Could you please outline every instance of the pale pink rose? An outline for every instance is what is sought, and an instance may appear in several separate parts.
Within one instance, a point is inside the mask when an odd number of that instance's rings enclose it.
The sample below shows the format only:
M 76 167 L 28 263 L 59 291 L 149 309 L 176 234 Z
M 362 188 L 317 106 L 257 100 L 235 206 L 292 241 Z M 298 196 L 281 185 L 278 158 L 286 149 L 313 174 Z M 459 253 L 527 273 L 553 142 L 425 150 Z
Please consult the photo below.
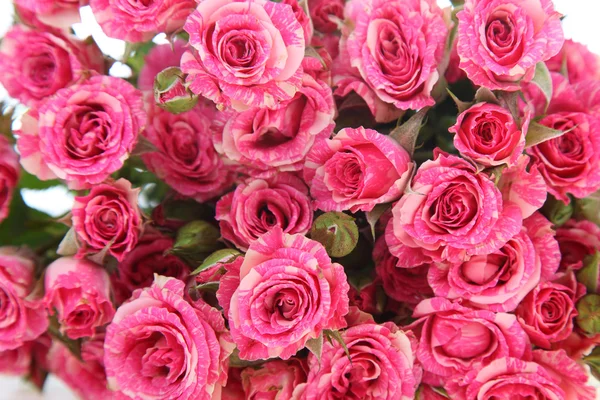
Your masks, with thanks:
M 547 188 L 544 179 L 536 165 L 529 165 L 530 158 L 522 153 L 517 160 L 516 164 L 503 169 L 497 185 L 502 194 L 503 202 L 516 204 L 521 210 L 523 218 L 529 217 L 543 206 L 547 197 Z
M 232 186 L 234 178 L 233 171 L 223 165 L 223 161 L 213 146 L 211 123 L 215 112 L 214 107 L 201 103 L 190 111 L 179 114 L 173 114 L 156 106 L 152 105 L 149 114 L 149 123 L 144 134 L 158 151 L 144 154 L 142 158 L 149 170 L 153 172 L 175 190 L 185 196 L 193 198 L 200 202 L 209 200 L 223 194 Z
M 510 357 L 494 360 L 494 361 L 480 369 L 473 370 L 459 380 L 454 380 L 447 383 L 446 388 L 450 397 L 454 400 L 484 400 L 517 398 L 522 399 L 565 400 L 565 393 L 559 385 L 560 381 L 539 364 Z
M 223 238 L 232 243 L 241 250 L 245 251 L 252 242 L 275 226 L 280 227 L 285 233 L 294 234 L 306 234 L 311 227 L 313 218 L 312 204 L 308 194 L 308 189 L 301 179 L 289 173 L 282 173 L 269 180 L 257 179 L 250 179 L 236 187 L 235 191 L 227 194 L 216 203 L 216 215 Z
M 573 359 L 569 358 L 565 351 L 551 351 L 535 350 L 533 353 L 533 361 L 544 367 L 549 374 L 560 382 L 559 385 L 565 394 L 564 400 L 596 400 L 596 389 L 588 384 L 588 375 L 585 368 Z
M 158 45 L 152 48 L 144 58 L 145 62 L 139 73 L 137 82 L 139 90 L 150 91 L 154 89 L 154 81 L 157 74 L 169 67 L 174 67 L 179 66 L 181 58 L 186 49 L 186 43 L 182 40 L 175 40 L 173 44 L 169 43 Z
M 48 319 L 41 299 L 31 296 L 36 283 L 34 279 L 35 266 L 33 255 L 23 250 L 11 247 L 0 247 L 0 322 L 0 351 L 15 349 L 21 346 L 26 342 L 34 340 L 44 333 L 48 326 Z
M 295 388 L 293 400 L 339 399 L 374 400 L 408 400 L 413 399 L 421 379 L 422 370 L 415 360 L 416 341 L 411 331 L 405 332 L 389 321 L 382 325 L 370 323 L 354 326 L 343 332 L 341 336 L 349 351 L 349 357 L 340 343 L 325 341 L 320 362 L 313 354 L 309 355 L 308 362 L 309 370 L 307 383 L 299 385 Z
M 306 158 L 304 169 L 304 178 L 311 189 L 311 193 L 315 201 L 315 207 L 325 211 L 370 211 L 378 204 L 392 202 L 401 196 L 408 182 L 413 166 L 409 154 L 395 140 L 376 131 L 360 127 L 356 129 L 346 128 L 338 132 L 333 138 L 316 143 Z
M 529 82 L 533 78 L 536 64 L 549 59 L 560 51 L 564 41 L 563 31 L 560 20 L 561 14 L 555 11 L 551 0 L 466 0 L 463 9 L 457 15 L 459 21 L 457 50 L 460 58 L 460 68 L 464 70 L 473 83 L 493 90 L 497 89 L 512 91 L 519 90 L 521 82 Z
M 312 40 L 314 32 L 314 28 L 313 23 L 309 15 L 304 10 L 308 11 L 307 5 L 305 0 L 301 0 L 304 5 L 301 4 L 300 0 L 281 0 L 280 3 L 290 5 L 294 14 L 295 18 L 302 27 L 304 35 L 305 40 L 305 44 L 308 45 Z
M 55 315 L 60 326 L 61 333 L 72 339 L 94 336 L 98 329 L 107 324 L 112 320 L 115 310 L 110 299 L 111 293 L 110 279 L 107 271 L 101 266 L 84 259 L 78 259 L 71 257 L 62 257 L 50 264 L 45 271 L 44 280 L 45 293 L 44 298 L 44 303 L 50 315 Z
M 28 106 L 36 106 L 59 90 L 75 83 L 84 78 L 86 74 L 93 70 L 102 73 L 104 69 L 104 59 L 98 47 L 94 44 L 87 44 L 65 33 L 56 33 L 34 30 L 22 25 L 15 25 L 5 34 L 0 47 L 0 81 L 10 95 Z
M 584 110 L 591 114 L 597 118 L 600 118 L 600 80 L 586 80 L 575 84 L 574 86 L 574 90 L 578 99 L 580 100 L 583 106 Z
M 142 232 L 142 215 L 137 203 L 139 189 L 132 189 L 130 182 L 124 179 L 120 179 L 112 183 L 101 184 L 92 188 L 87 196 L 76 196 L 72 211 L 72 223 L 78 239 L 82 242 L 78 252 L 79 256 L 92 253 L 98 253 L 107 249 L 109 254 L 113 255 L 117 260 L 122 261 L 127 253 L 135 247 Z
M 487 255 L 501 248 L 507 241 L 521 230 L 522 218 L 519 207 L 509 202 L 504 204 L 500 192 L 491 179 L 484 173 L 477 173 L 476 168 L 466 160 L 443 153 L 436 149 L 434 160 L 429 160 L 421 165 L 411 183 L 411 192 L 405 194 L 393 207 L 393 217 L 386 230 L 386 239 L 391 253 L 399 259 L 398 267 L 414 267 L 425 263 L 446 261 L 453 262 L 461 262 L 473 256 Z
M 231 106 L 239 112 L 251 107 L 277 108 L 282 101 L 291 100 L 302 84 L 302 71 L 301 64 L 304 54 L 306 43 L 302 26 L 297 20 L 291 5 L 265 0 L 256 0 L 251 2 L 232 0 L 206 0 L 199 3 L 196 9 L 187 20 L 184 29 L 190 34 L 190 44 L 194 50 L 185 53 L 181 61 L 181 69 L 188 74 L 187 81 L 191 90 L 208 98 L 222 106 Z
M 303 85 L 291 100 L 282 104 L 276 109 L 253 108 L 240 113 L 233 113 L 224 127 L 223 131 L 216 130 L 214 140 L 217 151 L 233 161 L 253 169 L 262 170 L 295 171 L 301 170 L 307 153 L 316 142 L 329 137 L 333 131 L 336 110 L 331 90 L 326 83 L 316 80 L 308 74 L 304 74 L 302 78 Z
M 9 212 L 10 203 L 20 175 L 19 163 L 17 154 L 14 152 L 13 147 L 6 137 L 0 135 L 0 222 L 8 216 Z
M 158 33 L 171 33 L 176 32 L 182 28 L 186 20 L 196 5 L 196 0 L 164 0 L 152 1 L 122 0 L 88 0 L 97 21 L 108 36 L 130 42 L 142 42 L 150 40 Z
M 0 351 L 0 374 L 5 374 L 15 376 L 22 376 L 41 389 L 44 383 L 48 369 L 47 362 L 47 356 L 52 340 L 46 333 L 34 340 L 24 343 L 15 349 Z
M 516 316 L 534 344 L 539 347 L 549 349 L 552 343 L 564 340 L 572 333 L 574 325 L 574 319 L 578 314 L 575 306 L 578 300 L 585 295 L 586 290 L 584 285 L 577 282 L 572 271 L 564 273 L 558 273 L 552 280 L 540 283 L 524 298 L 515 311 Z
M 59 378 L 83 400 L 111 400 L 116 398 L 115 393 L 111 392 L 107 385 L 104 361 L 104 344 L 105 334 L 101 333 L 92 339 L 84 340 L 81 346 L 81 359 L 75 356 L 65 345 L 58 341 L 54 341 L 48 355 L 49 370 Z
M 354 24 L 354 30 L 349 34 L 347 42 L 342 42 L 348 49 L 352 67 L 357 68 L 361 76 L 382 102 L 392 104 L 399 109 L 418 109 L 436 104 L 430 92 L 439 78 L 438 66 L 442 60 L 448 29 L 441 10 L 433 0 L 352 0 L 346 4 L 345 17 Z
M 496 313 L 485 310 L 475 310 L 441 297 L 424 300 L 416 306 L 413 315 L 417 320 L 411 327 L 422 324 L 417 357 L 425 372 L 424 380 L 428 383 L 444 382 L 449 379 L 462 377 L 471 370 L 477 370 L 495 360 L 505 357 L 521 358 L 530 352 L 530 343 L 526 334 L 514 315 L 505 313 Z
M 583 262 L 586 256 L 593 254 L 597 251 L 600 251 L 600 227 L 589 221 L 584 220 L 580 221 L 570 220 L 556 230 L 556 239 L 560 245 L 561 258 L 560 269 L 565 270 L 569 269 L 578 270 L 583 267 Z
M 233 349 L 220 312 L 200 300 L 193 302 L 185 294 L 185 285 L 182 281 L 157 275 L 151 287 L 135 291 L 132 299 L 118 308 L 112 323 L 108 326 L 104 348 L 105 354 L 104 358 L 109 387 L 118 392 L 120 396 L 136 399 L 192 399 L 207 400 L 218 397 L 227 379 L 228 359 Z
M 25 119 L 17 143 L 21 157 L 20 162 L 26 170 L 42 179 L 49 179 L 56 177 L 66 180 L 70 187 L 76 189 L 88 188 L 105 180 L 114 172 L 120 169 L 135 146 L 138 134 L 145 125 L 146 115 L 143 109 L 141 93 L 131 85 L 122 79 L 105 76 L 94 76 L 86 81 L 60 90 L 38 109 L 30 110 Z
M 502 247 L 487 254 L 476 255 L 464 262 L 453 263 L 445 262 L 432 264 L 428 274 L 428 281 L 436 295 L 452 299 L 464 298 L 476 307 L 485 308 L 495 311 L 513 311 L 527 294 L 539 284 L 541 278 L 547 279 L 552 276 L 558 268 L 560 257 L 558 245 L 555 239 L 551 223 L 540 214 L 537 213 L 524 221 L 524 225 L 520 232 L 506 242 Z
M 250 245 L 241 265 L 229 264 L 227 274 L 223 277 L 217 294 L 220 304 L 227 314 L 233 339 L 239 350 L 239 355 L 242 359 L 253 360 L 277 357 L 288 359 L 305 346 L 307 341 L 318 337 L 324 329 L 339 329 L 345 326 L 344 316 L 348 311 L 348 284 L 342 265 L 332 262 L 321 244 L 298 234 L 294 235 L 285 234 L 280 227 L 275 227 Z
M 555 72 L 566 72 L 569 82 L 573 84 L 583 81 L 590 80 L 600 80 L 600 57 L 592 52 L 583 44 L 582 44 L 569 39 L 565 40 L 560 52 L 545 62 L 549 70 Z
M 326 38 L 314 36 L 312 40 L 311 45 L 312 49 L 314 49 L 315 53 L 306 54 L 302 62 L 302 66 L 304 73 L 309 75 L 318 82 L 322 81 L 330 87 L 333 85 L 332 77 L 333 57 L 327 46 Z
M 495 104 L 482 102 L 474 105 L 457 116 L 456 124 L 449 128 L 450 132 L 454 133 L 454 145 L 461 155 L 468 157 L 486 167 L 498 166 L 502 164 L 515 165 L 525 146 L 525 137 L 529 123 L 528 115 L 521 124 L 514 120 L 509 110 Z
M 67 30 L 72 24 L 80 22 L 79 8 L 88 4 L 88 0 L 14 0 L 15 6 L 26 10 L 34 14 L 39 21 L 50 26 Z
M 316 30 L 323 33 L 332 33 L 338 30 L 338 24 L 334 21 L 343 21 L 344 17 L 344 2 L 341 0 L 308 0 L 308 6 L 312 20 Z
M 306 381 L 306 376 L 307 372 L 304 360 L 293 358 L 287 361 L 277 360 L 268 361 L 257 368 L 252 367 L 248 367 L 241 371 L 241 377 L 242 383 L 244 390 L 246 400 L 289 400 L 296 386 Z

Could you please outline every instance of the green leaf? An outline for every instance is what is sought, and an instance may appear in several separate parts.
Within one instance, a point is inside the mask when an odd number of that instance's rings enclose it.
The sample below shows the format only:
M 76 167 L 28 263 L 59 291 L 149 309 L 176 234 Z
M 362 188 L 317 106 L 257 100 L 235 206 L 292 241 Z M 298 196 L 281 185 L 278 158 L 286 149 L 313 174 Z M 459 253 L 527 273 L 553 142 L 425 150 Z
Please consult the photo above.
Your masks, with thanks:
M 493 92 L 489 89 L 484 87 L 480 87 L 477 91 L 475 95 L 475 102 L 483 102 L 495 104 L 499 104 L 499 100 Z
M 535 73 L 532 82 L 533 83 L 540 88 L 545 97 L 546 101 L 546 109 L 551 100 L 553 91 L 551 74 L 546 64 L 543 61 L 536 64 Z
M 201 265 L 192 272 L 192 275 L 195 275 L 220 263 L 224 264 L 228 263 L 232 261 L 236 258 L 242 254 L 238 250 L 228 248 L 215 251 L 206 258 Z
M 349 350 L 339 331 L 337 330 L 330 330 L 328 329 L 323 331 L 324 335 L 328 338 L 329 341 L 334 340 L 340 344 L 344 350 L 346 354 L 346 355 L 352 364 L 352 360 L 350 356 Z
M 391 208 L 391 203 L 387 203 L 385 204 L 379 204 L 374 207 L 373 210 L 366 212 L 366 219 L 370 226 L 373 239 L 375 239 L 375 228 L 376 224 L 379 219 L 387 210 Z
M 239 357 L 239 349 L 236 347 L 228 358 L 229 366 L 235 368 L 242 368 L 259 366 L 265 362 L 265 360 L 258 360 L 252 361 L 244 360 Z
M 67 337 L 60 332 L 60 325 L 57 318 L 57 312 L 58 311 L 54 310 L 54 314 L 49 317 L 49 322 L 48 333 L 55 339 L 61 342 L 78 360 L 83 361 L 81 354 L 81 346 L 82 342 L 81 339 L 74 340 Z
M 134 44 L 128 43 L 126 47 L 124 59 L 124 63 L 130 67 L 134 75 L 137 76 L 141 70 L 145 63 L 145 58 L 148 53 L 155 45 L 155 43 L 151 41 L 139 44 Z
M 321 362 L 322 351 L 324 340 L 324 336 L 322 332 L 317 338 L 309 339 L 306 343 L 306 348 L 313 354 L 314 354 L 320 364 Z
M 209 292 L 216 293 L 219 288 L 219 281 L 216 281 L 212 282 L 208 282 L 200 284 L 195 287 L 196 290 L 200 292 Z
M 57 186 L 62 184 L 58 179 L 42 181 L 35 176 L 23 170 L 22 169 L 21 174 L 18 186 L 21 188 L 40 190 L 47 189 L 52 187 Z
M 420 130 L 423 125 L 423 121 L 430 107 L 425 107 L 417 112 L 401 125 L 392 130 L 389 136 L 396 140 L 412 157 L 416 146 L 416 142 Z
M 592 374 L 596 379 L 600 380 L 600 346 L 596 346 L 589 355 L 585 356 L 582 360 L 589 366 Z
M 460 100 L 451 90 L 447 88 L 446 90 L 456 105 L 458 110 L 458 113 L 461 113 L 465 111 L 470 108 L 473 104 L 473 102 L 465 102 Z
M 529 125 L 526 136 L 526 148 L 534 146 L 544 142 L 561 136 L 567 132 L 553 129 L 532 121 Z

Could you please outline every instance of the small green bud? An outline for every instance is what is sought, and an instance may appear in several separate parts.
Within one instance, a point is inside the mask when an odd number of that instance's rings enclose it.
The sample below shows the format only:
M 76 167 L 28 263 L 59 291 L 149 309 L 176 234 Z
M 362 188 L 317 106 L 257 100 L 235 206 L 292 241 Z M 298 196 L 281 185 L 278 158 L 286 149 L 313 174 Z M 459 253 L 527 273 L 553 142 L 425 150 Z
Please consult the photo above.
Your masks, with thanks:
M 328 254 L 332 257 L 342 257 L 347 255 L 354 249 L 358 242 L 359 235 L 357 226 L 354 218 L 341 212 L 328 212 L 318 217 L 313 223 L 310 234 L 312 239 L 321 243 L 326 249 Z
M 600 252 L 597 251 L 593 254 L 589 255 L 585 257 L 583 263 L 583 267 L 578 271 L 576 275 L 578 281 L 585 285 L 588 293 L 598 293 L 599 274 L 600 260 Z
M 165 110 L 175 114 L 182 113 L 191 110 L 198 102 L 198 97 L 189 90 L 186 86 L 182 71 L 177 67 L 170 67 L 160 72 L 156 77 L 154 83 L 154 95 L 156 104 Z
M 577 325 L 585 332 L 589 334 L 596 334 L 600 333 L 600 295 L 594 294 L 588 294 L 581 299 L 577 304 L 577 310 L 579 314 L 576 318 Z
M 173 247 L 174 252 L 201 253 L 209 253 L 215 250 L 218 246 L 218 240 L 220 237 L 220 233 L 218 229 L 206 221 L 198 220 L 190 222 L 179 229 L 174 246 Z
M 598 191 L 585 198 L 581 199 L 576 199 L 575 204 L 575 217 L 578 219 L 585 219 L 590 221 L 600 226 L 600 191 Z
M 550 195 L 549 196 L 541 210 L 544 215 L 557 227 L 562 225 L 566 222 L 572 217 L 573 213 L 573 204 L 572 200 L 569 204 L 566 204 L 562 201 L 557 199 Z

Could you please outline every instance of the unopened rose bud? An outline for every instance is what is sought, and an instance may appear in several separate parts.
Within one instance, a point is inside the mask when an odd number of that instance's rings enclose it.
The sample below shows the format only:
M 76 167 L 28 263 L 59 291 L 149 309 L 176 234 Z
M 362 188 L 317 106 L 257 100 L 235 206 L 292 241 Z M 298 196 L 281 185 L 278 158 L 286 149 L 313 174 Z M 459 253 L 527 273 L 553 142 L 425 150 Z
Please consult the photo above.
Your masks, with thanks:
M 575 204 L 575 217 L 578 219 L 585 219 L 590 221 L 600 226 L 600 191 L 598 191 L 585 198 L 581 199 L 576 199 Z
M 596 334 L 600 333 L 600 295 L 596 294 L 588 294 L 581 299 L 577 304 L 577 310 L 579 314 L 576 318 L 577 325 L 585 332 L 588 334 Z
M 218 246 L 217 242 L 220 237 L 220 233 L 218 229 L 206 221 L 199 220 L 190 222 L 179 229 L 173 249 L 176 251 L 195 252 L 209 253 L 215 250 Z
M 165 110 L 175 114 L 183 113 L 192 109 L 198 103 L 198 97 L 191 92 L 185 85 L 185 80 L 182 71 L 177 67 L 171 67 L 162 71 L 156 76 L 154 84 L 154 91 L 155 101 L 157 105 Z
M 354 249 L 358 242 L 359 235 L 357 226 L 354 221 L 354 218 L 341 212 L 328 212 L 318 217 L 314 222 L 311 228 L 311 238 L 321 243 L 326 249 L 328 254 L 332 257 L 342 257 L 347 255 Z
M 583 262 L 583 267 L 577 273 L 577 280 L 586 286 L 588 293 L 598 293 L 599 281 L 600 253 L 597 250 L 595 253 L 590 255 L 586 256 Z
M 573 202 L 566 204 L 550 195 L 549 196 L 541 210 L 544 215 L 557 227 L 562 225 L 572 217 L 573 213 Z

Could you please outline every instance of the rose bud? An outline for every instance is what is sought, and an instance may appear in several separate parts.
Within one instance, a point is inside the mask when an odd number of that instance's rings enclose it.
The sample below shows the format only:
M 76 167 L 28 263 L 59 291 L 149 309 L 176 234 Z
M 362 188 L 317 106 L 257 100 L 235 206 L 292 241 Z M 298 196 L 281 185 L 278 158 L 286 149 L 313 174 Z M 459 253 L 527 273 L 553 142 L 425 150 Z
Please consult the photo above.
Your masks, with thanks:
M 157 74 L 154 83 L 154 96 L 156 104 L 165 110 L 175 114 L 183 113 L 192 109 L 198 102 L 198 97 L 188 90 L 185 84 L 184 76 L 179 67 L 170 67 Z
M 173 246 L 172 253 L 194 264 L 202 261 L 207 255 L 220 247 L 218 240 L 220 237 L 220 233 L 218 229 L 209 223 L 204 221 L 193 221 L 180 228 Z
M 318 217 L 313 223 L 310 234 L 311 238 L 322 244 L 325 248 L 330 256 L 335 257 L 342 257 L 347 255 L 356 247 L 359 237 L 358 228 L 353 217 L 341 212 L 328 212 Z
M 559 227 L 566 223 L 573 215 L 573 202 L 566 204 L 562 201 L 558 200 L 553 196 L 549 195 L 541 210 L 542 213 L 557 227 Z
M 588 293 L 595 293 L 600 294 L 599 291 L 600 275 L 599 277 L 600 261 L 600 251 L 596 251 L 596 252 L 592 254 L 585 257 L 583 261 L 583 268 L 577 272 L 577 280 L 586 286 Z
M 600 191 L 598 191 L 582 199 L 576 199 L 575 204 L 575 218 L 580 219 L 585 219 L 594 223 L 600 226 Z
M 269 361 L 257 368 L 252 367 L 248 367 L 242 370 L 241 377 L 243 387 L 247 399 L 272 399 L 276 400 L 290 399 L 295 387 L 306 381 L 306 368 L 304 360 L 293 358 L 287 361 L 277 360 Z
M 600 250 L 600 227 L 589 221 L 583 220 L 578 221 L 574 220 L 569 220 L 562 226 L 556 230 L 556 239 L 559 243 L 561 255 L 560 266 L 560 270 L 566 270 L 570 268 L 576 271 L 584 267 L 584 258 Z
M 577 304 L 577 310 L 579 314 L 576 318 L 577 325 L 586 333 L 594 335 L 600 333 L 600 317 L 598 314 L 598 310 L 600 306 L 600 295 L 596 294 L 588 294 L 581 299 Z
M 13 149 L 11 144 L 4 136 L 0 136 L 0 221 L 4 220 L 9 215 L 9 208 L 14 190 L 17 184 L 19 178 L 20 172 L 18 157 Z

